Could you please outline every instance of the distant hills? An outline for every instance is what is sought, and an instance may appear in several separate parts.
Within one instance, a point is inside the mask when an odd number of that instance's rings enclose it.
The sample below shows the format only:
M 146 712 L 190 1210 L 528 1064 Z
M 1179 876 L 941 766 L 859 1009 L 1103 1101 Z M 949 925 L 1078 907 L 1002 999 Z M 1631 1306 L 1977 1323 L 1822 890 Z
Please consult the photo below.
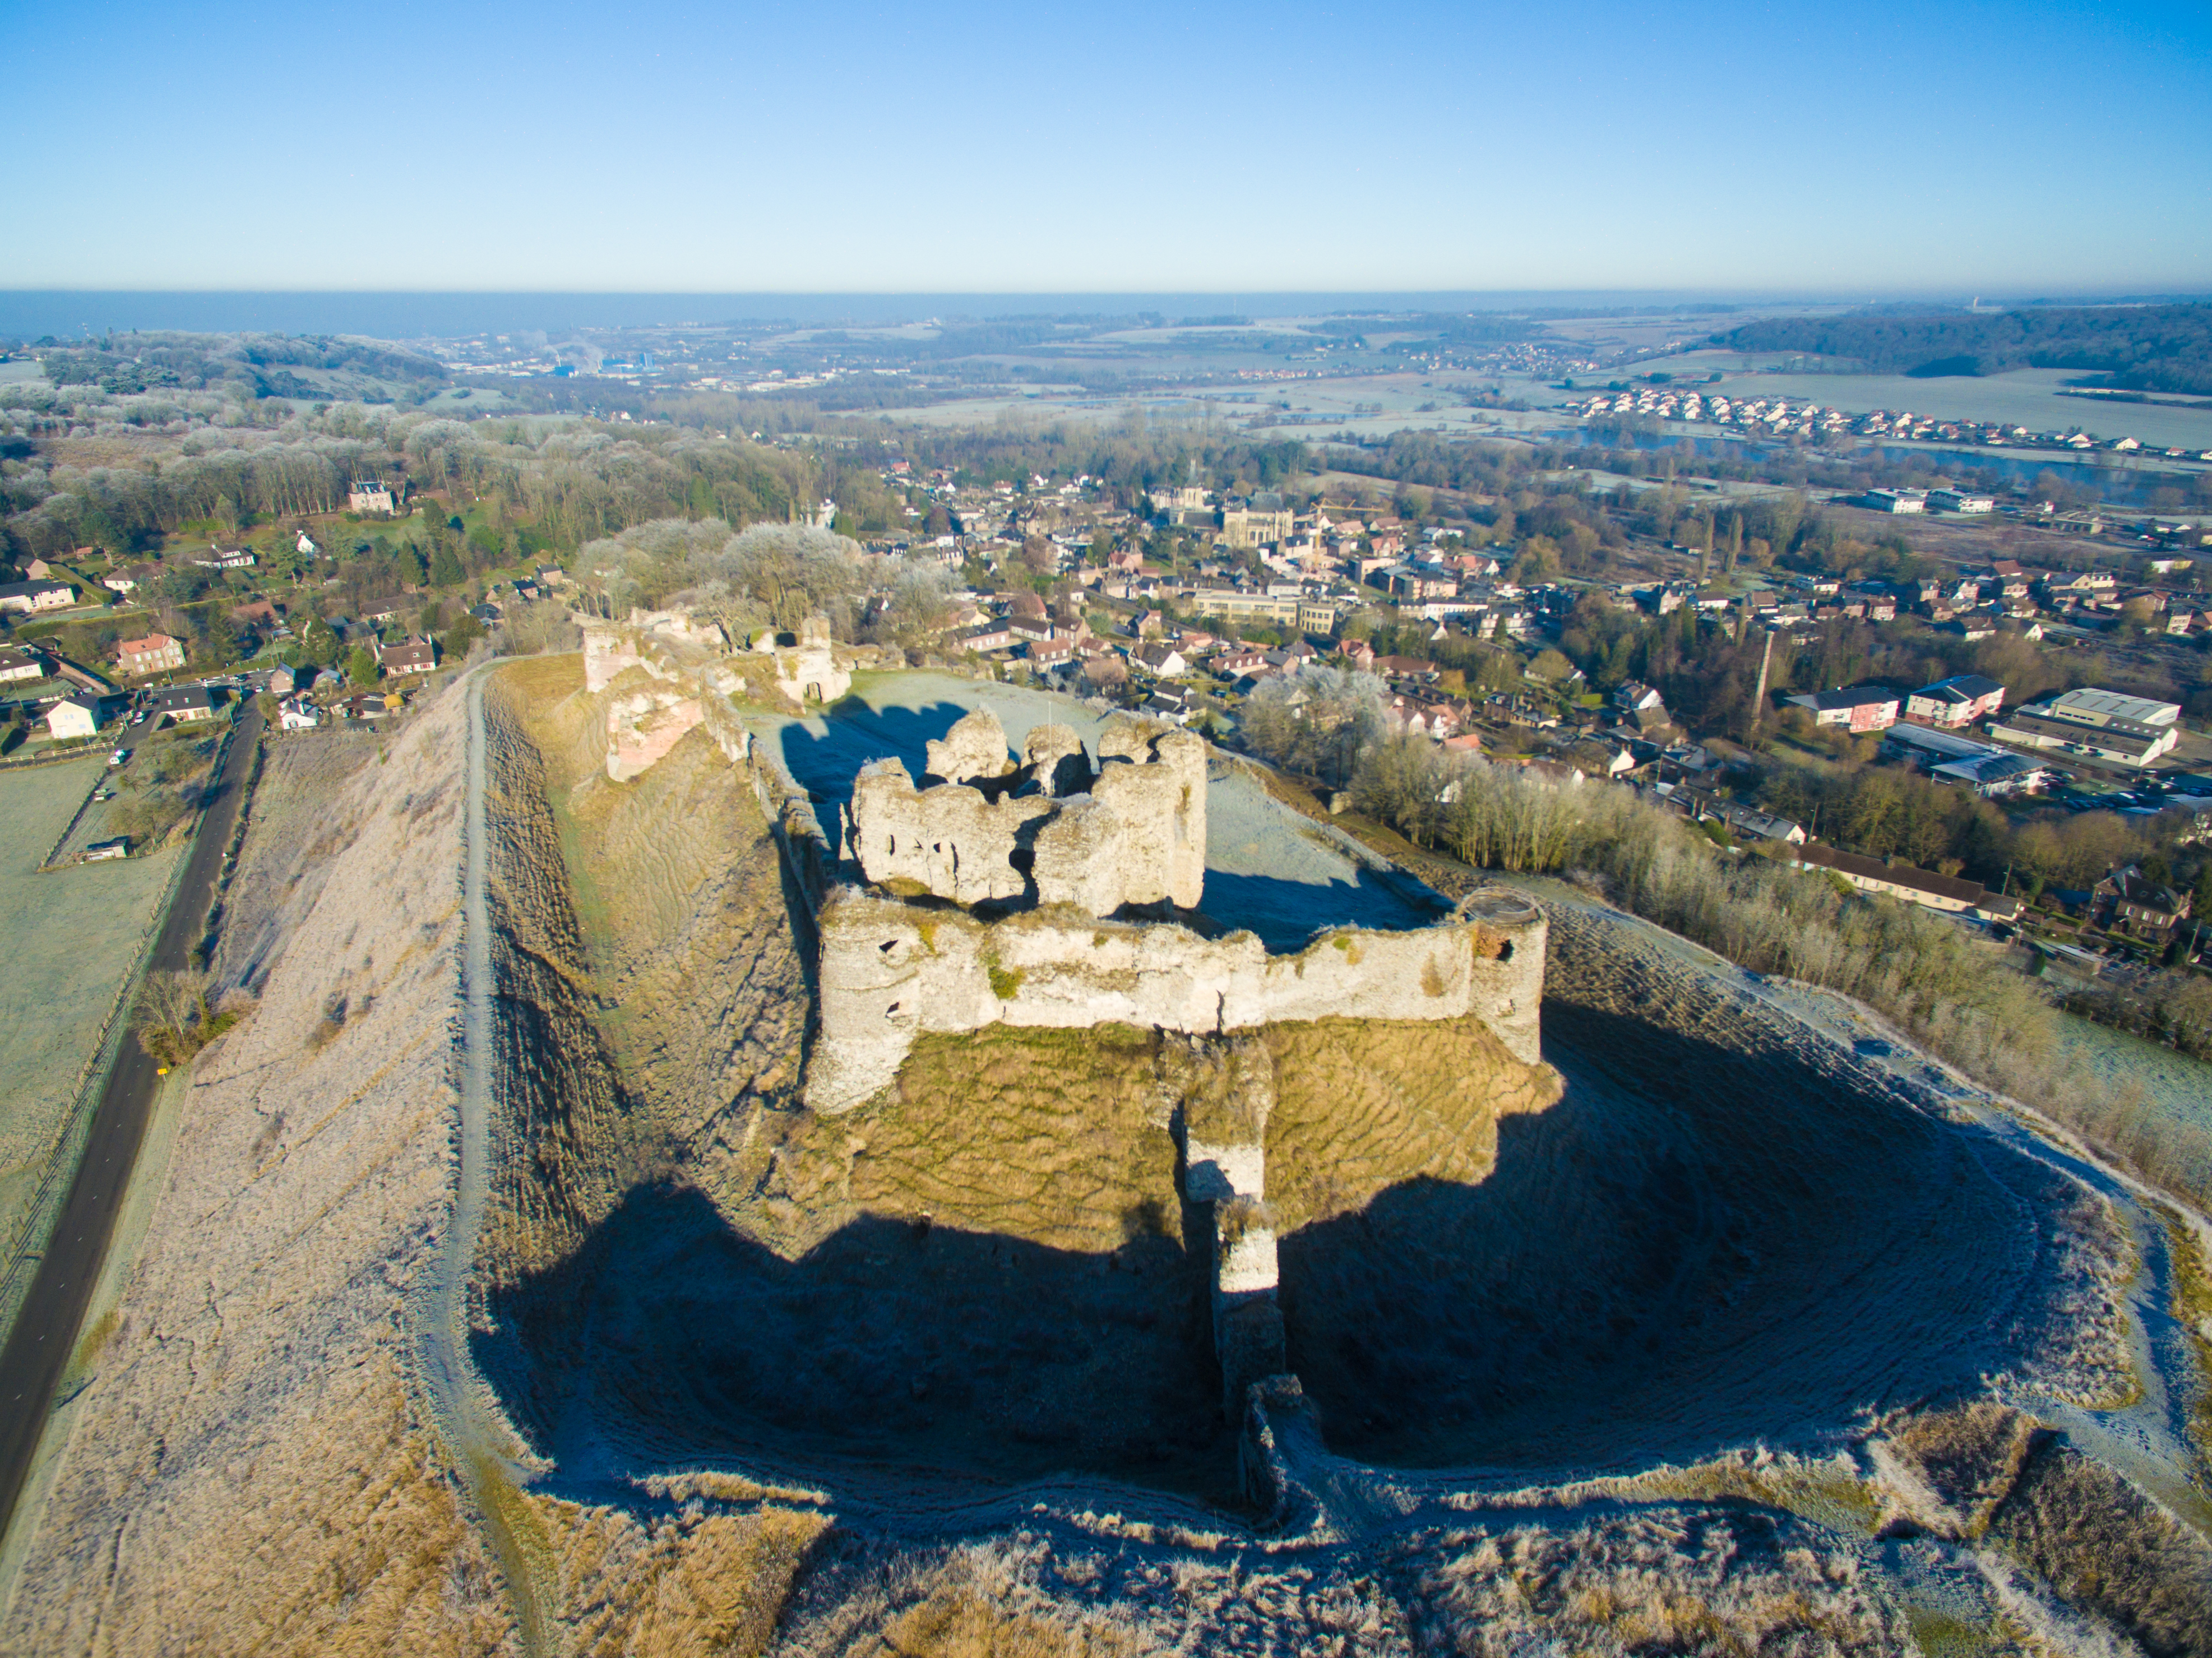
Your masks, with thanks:
M 423 394 L 441 388 L 450 376 L 440 361 L 417 352 L 360 339 L 247 334 L 240 336 L 135 332 L 106 336 L 60 349 L 50 337 L 37 342 L 44 374 L 55 385 L 96 385 L 112 396 L 168 390 L 202 391 L 243 385 L 255 398 L 275 397 L 313 400 L 360 398 L 389 402 L 395 395 Z
M 1864 372 L 1927 377 L 1990 374 L 2022 367 L 2075 369 L 2102 374 L 2110 386 L 2142 391 L 2212 393 L 2212 303 L 2115 307 L 2038 307 L 1987 313 L 1959 312 L 1917 316 L 1870 314 L 1761 320 L 1711 337 L 1715 343 L 1741 351 L 1799 353 L 1850 360 Z

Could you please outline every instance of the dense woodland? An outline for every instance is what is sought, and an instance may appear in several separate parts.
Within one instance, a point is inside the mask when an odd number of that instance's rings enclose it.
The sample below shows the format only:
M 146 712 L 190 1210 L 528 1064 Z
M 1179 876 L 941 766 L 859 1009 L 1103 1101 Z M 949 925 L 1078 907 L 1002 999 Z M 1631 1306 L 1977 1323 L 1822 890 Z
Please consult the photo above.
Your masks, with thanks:
M 1741 351 L 1802 353 L 1848 360 L 1866 372 L 1924 376 L 1984 375 L 2026 367 L 2101 372 L 2110 386 L 2149 391 L 2212 393 L 2212 304 L 2192 304 L 2087 307 L 2031 307 L 1991 313 L 1955 312 L 1924 316 L 1870 314 L 1825 319 L 1782 318 L 1763 320 L 1713 337 L 1715 343 Z
M 197 392 L 237 390 L 254 398 L 333 400 L 340 394 L 325 380 L 304 378 L 299 370 L 329 371 L 348 381 L 374 380 L 417 392 L 440 390 L 451 378 L 443 365 L 422 354 L 370 341 L 272 335 L 214 336 L 184 333 L 109 334 L 76 349 L 60 349 L 51 337 L 40 341 L 42 372 L 52 385 L 95 386 L 111 395 L 130 395 L 168 388 Z

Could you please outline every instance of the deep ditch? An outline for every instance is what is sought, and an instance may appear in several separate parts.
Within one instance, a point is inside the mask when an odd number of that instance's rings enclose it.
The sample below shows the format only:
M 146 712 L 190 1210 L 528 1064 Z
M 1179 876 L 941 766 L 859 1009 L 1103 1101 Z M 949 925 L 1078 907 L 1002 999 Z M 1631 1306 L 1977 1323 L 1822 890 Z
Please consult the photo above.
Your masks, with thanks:
M 1928 1575 L 1846 1514 L 1884 1501 L 1854 1452 L 1878 1415 L 1995 1392 L 2111 1442 L 2139 1409 L 2157 1461 L 2192 1461 L 2175 1428 L 2198 1382 L 2179 1350 L 2142 1334 L 2163 1316 L 2163 1263 L 2122 1289 L 2135 1224 L 2100 1218 L 2124 1193 L 2073 1160 L 1987 1127 L 1945 1092 L 1896 1082 L 1789 1008 L 1596 911 L 1557 908 L 1545 1049 L 1569 1079 L 1563 1103 L 1509 1122 L 1488 1177 L 1401 1180 L 1282 1240 L 1289 1357 L 1319 1416 L 1293 1411 L 1267 1430 L 1283 1491 L 1275 1546 L 1370 1547 L 1475 1509 L 1571 1517 L 1589 1503 L 1674 1497 L 1668 1468 L 1810 1515 L 1909 1598 Z M 490 776 L 483 678 L 471 682 L 460 1201 L 442 1259 L 425 1379 L 516 1588 L 526 1629 L 542 1648 L 544 1547 L 516 1482 L 617 1502 L 635 1479 L 707 1467 L 815 1486 L 861 1533 L 920 1539 L 1022 1523 L 1090 1540 L 1161 1524 L 1249 1536 L 1234 1512 L 1194 1229 L 1154 1215 L 1108 1249 L 1060 1249 L 907 1211 L 860 1212 L 792 1254 L 700 1193 L 677 1167 L 647 1170 L 583 986 L 585 962 L 528 741 L 499 744 L 520 771 Z M 1733 1462 L 1750 1445 L 1844 1459 L 1820 1478 L 1863 1491 L 1842 1509 L 1759 1481 Z M 787 1139 L 791 1157 L 767 1157 L 755 1199 L 805 1209 L 806 1145 Z M 881 1133 L 860 1121 L 842 1156 L 848 1206 Z

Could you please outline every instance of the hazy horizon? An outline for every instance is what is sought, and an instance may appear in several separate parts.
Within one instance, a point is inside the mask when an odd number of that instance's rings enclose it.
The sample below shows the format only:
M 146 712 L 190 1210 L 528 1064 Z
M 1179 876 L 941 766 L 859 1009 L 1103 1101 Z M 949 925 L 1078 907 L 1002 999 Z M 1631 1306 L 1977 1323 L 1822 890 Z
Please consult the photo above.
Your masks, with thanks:
M 1404 0 L 1350 21 L 1317 6 L 1127 7 L 1104 16 L 999 8 L 660 9 L 641 18 L 559 1 L 526 14 L 470 5 L 380 13 L 372 42 L 354 15 L 218 7 L 190 16 L 129 0 L 102 13 L 21 9 L 9 21 L 17 165 L 37 216 L 0 251 L 0 288 L 725 293 L 1170 293 L 1729 289 L 1740 292 L 2154 292 L 2212 285 L 2212 205 L 2185 169 L 2212 138 L 2212 16 L 2201 7 L 1882 3 L 1767 13 L 1706 3 L 1660 12 L 1607 0 L 1562 19 L 1513 7 Z
M 1926 304 L 1929 308 L 2065 304 L 2137 304 L 2212 298 L 2212 289 L 2184 294 L 1726 293 L 1719 290 L 1450 290 L 961 293 L 831 291 L 794 293 L 518 290 L 146 289 L 0 289 L 0 337 L 68 337 L 114 331 L 340 333 L 397 339 L 459 337 L 475 333 L 788 322 L 799 327 L 888 326 L 930 319 L 1158 314 L 1169 321 L 1231 315 L 1259 319 L 1346 312 L 1487 311 L 1589 315 L 1684 310 Z

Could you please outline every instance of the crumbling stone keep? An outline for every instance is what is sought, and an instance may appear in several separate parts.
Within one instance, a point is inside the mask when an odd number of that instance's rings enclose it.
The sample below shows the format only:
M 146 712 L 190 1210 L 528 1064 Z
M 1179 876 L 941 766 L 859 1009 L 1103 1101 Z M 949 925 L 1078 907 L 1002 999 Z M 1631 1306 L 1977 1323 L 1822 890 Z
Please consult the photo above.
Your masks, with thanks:
M 777 685 L 781 694 L 803 708 L 810 702 L 825 704 L 839 700 L 850 689 L 852 676 L 836 659 L 828 618 L 810 615 L 799 625 L 793 645 L 782 645 L 775 633 L 769 634 L 754 647 L 773 657 Z
M 963 784 L 979 780 L 989 781 L 1006 776 L 1014 771 L 1003 728 L 994 714 L 981 708 L 961 717 L 941 739 L 930 739 L 926 745 L 926 774 L 945 784 Z
M 1054 801 L 1042 796 L 993 798 L 976 789 L 952 781 L 917 792 L 902 761 L 889 758 L 867 763 L 856 776 L 852 804 L 853 848 L 870 881 L 904 895 L 925 893 L 968 905 L 1022 899 L 1030 889 L 1024 865 L 1043 821 L 1057 809 Z
M 966 715 L 927 750 L 928 774 L 944 780 L 920 791 L 897 760 L 873 762 L 859 774 L 852 805 L 852 847 L 869 882 L 962 902 L 1028 900 L 1042 905 L 1068 905 L 1103 918 L 1127 907 L 1167 903 L 1194 910 L 1202 897 L 1206 848 L 1206 756 L 1200 738 L 1124 720 L 1110 722 L 1100 738 L 1100 761 L 1095 773 L 1073 730 L 1060 725 L 1032 731 L 1020 767 L 1012 764 L 1000 721 L 987 708 Z

